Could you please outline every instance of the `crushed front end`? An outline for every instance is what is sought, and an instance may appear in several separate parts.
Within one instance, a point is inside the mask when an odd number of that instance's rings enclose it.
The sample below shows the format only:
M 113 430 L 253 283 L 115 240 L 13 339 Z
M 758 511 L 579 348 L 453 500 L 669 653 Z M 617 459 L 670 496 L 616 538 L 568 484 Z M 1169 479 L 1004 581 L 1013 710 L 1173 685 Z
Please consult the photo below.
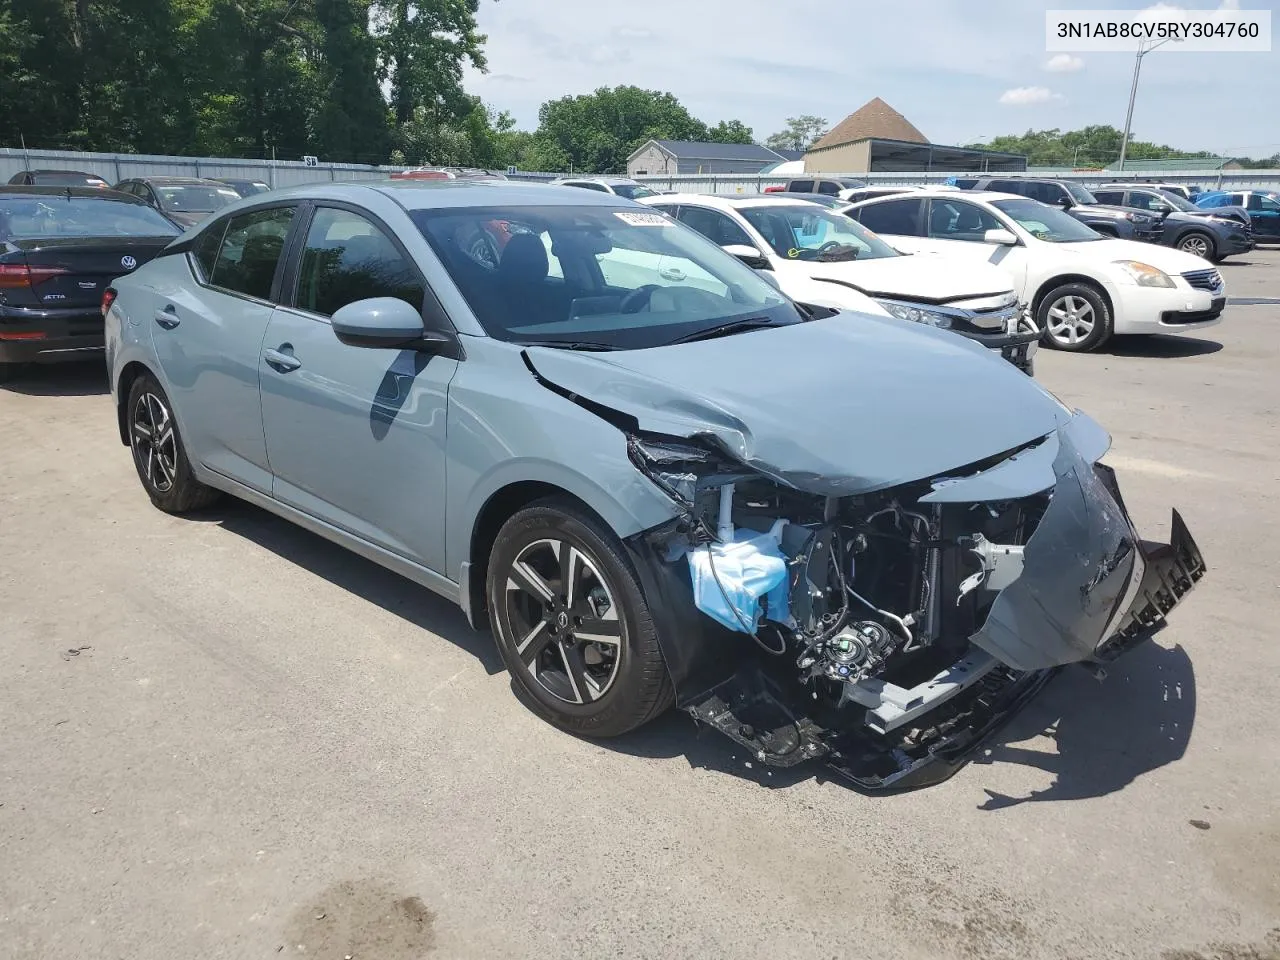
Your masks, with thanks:
M 899 789 L 937 782 L 958 768 L 987 735 L 1036 694 L 1055 669 L 1068 663 L 1105 663 L 1160 630 L 1168 613 L 1206 572 L 1201 553 L 1175 510 L 1170 544 L 1142 541 L 1128 516 L 1111 470 L 1098 462 L 1110 440 L 1090 418 L 1078 413 L 1055 431 L 1012 451 L 924 480 L 851 496 L 809 492 L 745 467 L 709 440 L 631 435 L 631 460 L 680 506 L 679 519 L 628 541 L 649 595 L 681 708 L 745 747 L 758 762 L 785 767 L 820 758 L 862 789 Z

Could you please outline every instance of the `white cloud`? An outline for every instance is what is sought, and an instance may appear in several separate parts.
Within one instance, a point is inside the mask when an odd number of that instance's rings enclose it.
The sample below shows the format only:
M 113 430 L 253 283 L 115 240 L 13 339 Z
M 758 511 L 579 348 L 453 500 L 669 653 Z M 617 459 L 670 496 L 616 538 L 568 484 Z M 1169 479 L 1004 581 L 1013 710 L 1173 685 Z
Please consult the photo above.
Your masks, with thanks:
M 1142 9 L 1144 13 L 1155 13 L 1179 11 L 1185 9 L 1179 5 L 1165 2 L 1161 1 Z M 1230 0 L 1225 1 L 1230 3 Z
M 1081 71 L 1084 67 L 1084 59 L 1065 53 L 1060 53 L 1050 58 L 1044 65 L 1045 71 L 1056 73 L 1068 73 Z
M 1031 105 L 1063 100 L 1063 96 L 1044 87 L 1036 86 L 1013 88 L 1005 91 L 999 98 L 999 104 L 1010 106 L 1020 106 Z
M 1219 5 L 1218 9 L 1224 11 L 1237 11 L 1240 9 L 1239 0 L 1223 0 Z

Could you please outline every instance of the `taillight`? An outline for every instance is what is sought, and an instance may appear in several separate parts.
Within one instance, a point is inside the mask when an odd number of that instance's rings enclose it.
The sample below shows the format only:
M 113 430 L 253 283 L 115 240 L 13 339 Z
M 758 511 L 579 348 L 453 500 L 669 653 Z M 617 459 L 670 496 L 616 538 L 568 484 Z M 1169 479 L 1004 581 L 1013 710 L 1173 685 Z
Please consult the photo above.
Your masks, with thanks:
M 37 284 L 56 276 L 65 274 L 69 271 L 62 268 L 41 266 L 31 267 L 26 264 L 0 264 L 0 289 L 23 289 L 33 287 Z
M 786 188 L 785 185 L 773 185 L 764 188 L 763 192 L 766 193 L 785 192 Z
M 101 311 L 102 315 L 105 319 L 112 305 L 117 297 L 117 292 L 114 288 L 108 287 L 103 292 L 101 303 Z

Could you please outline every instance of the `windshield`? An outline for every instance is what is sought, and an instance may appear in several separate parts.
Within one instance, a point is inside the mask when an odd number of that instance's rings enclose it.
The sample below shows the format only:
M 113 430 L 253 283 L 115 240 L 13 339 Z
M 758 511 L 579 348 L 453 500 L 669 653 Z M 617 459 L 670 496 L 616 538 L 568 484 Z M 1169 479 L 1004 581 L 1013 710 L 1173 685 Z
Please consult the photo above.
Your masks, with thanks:
M 155 189 L 163 209 L 174 212 L 212 212 L 240 199 L 239 195 L 229 187 L 218 187 L 195 185 L 156 185 Z
M 1183 197 L 1176 193 L 1162 189 L 1159 192 L 1163 200 L 1179 211 L 1196 211 L 1200 209 L 1188 201 Z
M 993 201 L 992 205 L 1011 218 L 1036 239 L 1054 243 L 1079 242 L 1103 239 L 1101 235 L 1060 209 L 1029 199 Z
M 411 211 L 411 215 L 488 334 L 509 342 L 610 350 L 661 346 L 740 319 L 785 325 L 805 319 L 790 301 L 746 266 L 692 230 L 655 211 L 634 208 L 567 205 L 499 208 L 451 208 Z
M 841 214 L 837 214 L 809 203 L 793 205 L 773 204 L 741 207 L 737 210 L 765 239 L 778 256 L 791 260 L 832 262 L 893 257 L 900 255 L 859 223 Z
M 178 235 L 181 231 L 155 210 L 140 203 L 94 197 L 50 197 L 0 196 L 0 242 L 12 239 L 30 239 L 60 237 L 162 237 Z
M 1076 203 L 1083 204 L 1097 204 L 1098 202 L 1095 196 L 1087 189 L 1081 185 L 1076 183 L 1066 182 L 1063 185 Z
M 612 188 L 615 194 L 630 199 L 636 199 L 658 195 L 658 193 L 650 188 L 641 184 L 613 184 Z
M 96 176 L 71 172 L 65 173 L 50 172 L 52 173 L 37 173 L 32 175 L 32 185 L 69 185 L 103 187 L 107 186 L 106 181 Z

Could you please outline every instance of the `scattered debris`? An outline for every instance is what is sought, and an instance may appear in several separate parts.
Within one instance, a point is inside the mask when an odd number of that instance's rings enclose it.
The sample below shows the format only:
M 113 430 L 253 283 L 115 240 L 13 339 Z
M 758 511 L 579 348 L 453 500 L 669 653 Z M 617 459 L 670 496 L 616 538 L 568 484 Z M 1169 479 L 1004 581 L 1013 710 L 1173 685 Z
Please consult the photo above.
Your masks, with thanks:
M 1200 819 L 1189 819 L 1189 824 L 1195 828 L 1201 830 L 1208 830 L 1212 827 L 1208 821 Z
M 323 920 L 326 916 L 326 912 L 320 912 L 314 915 L 314 919 L 319 920 Z
M 70 660 L 71 658 L 79 656 L 81 652 L 92 649 L 90 645 L 73 648 L 69 648 L 62 654 L 63 660 Z
M 62 720 L 57 721 L 52 725 L 55 726 L 55 727 L 66 723 L 70 721 L 64 719 Z

